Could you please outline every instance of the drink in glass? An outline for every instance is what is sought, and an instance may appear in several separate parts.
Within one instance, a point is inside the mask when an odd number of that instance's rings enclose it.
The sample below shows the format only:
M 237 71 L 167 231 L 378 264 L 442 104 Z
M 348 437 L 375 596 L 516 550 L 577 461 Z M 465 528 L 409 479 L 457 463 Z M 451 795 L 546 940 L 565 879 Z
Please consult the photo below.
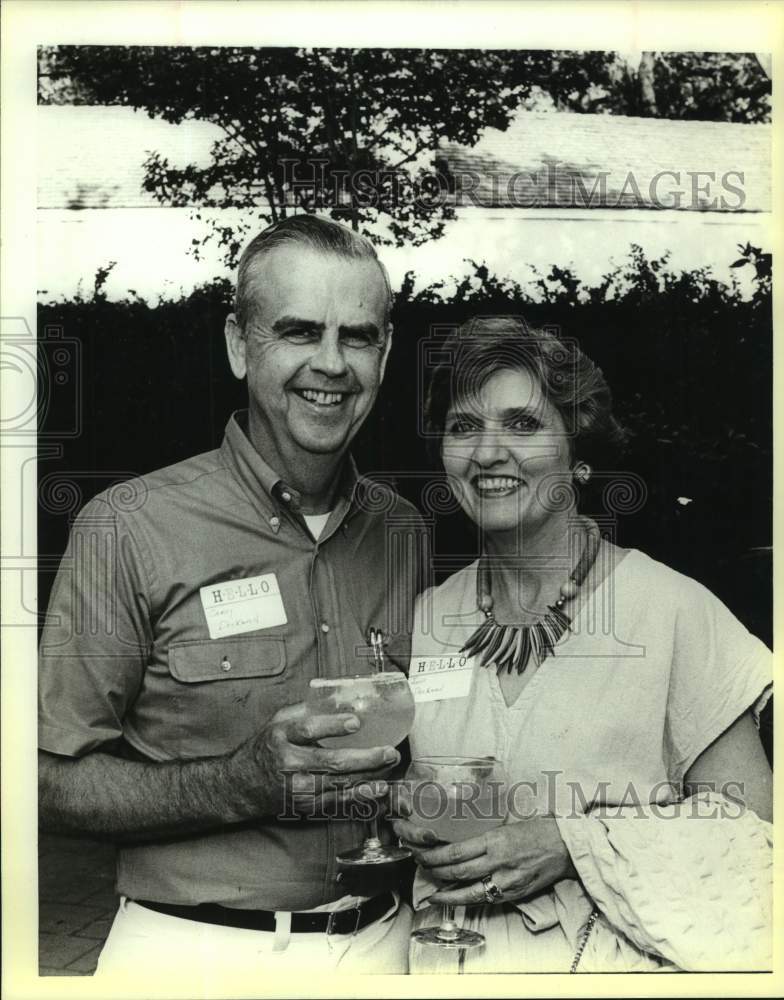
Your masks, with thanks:
M 483 784 L 473 781 L 457 781 L 447 784 L 423 783 L 416 791 L 411 800 L 411 818 L 420 825 L 428 827 L 441 841 L 456 842 L 479 836 L 502 823 L 504 817 L 499 815 L 499 797 L 500 787 L 491 783 Z
M 505 816 L 505 778 L 502 767 L 494 758 L 446 756 L 414 759 L 406 774 L 411 820 L 433 831 L 440 839 L 451 842 L 467 840 L 503 823 Z M 412 939 L 424 944 L 453 949 L 481 947 L 486 942 L 482 934 L 459 927 L 455 920 L 455 907 L 443 903 L 441 924 L 412 931 Z
M 413 698 L 406 676 L 397 670 L 374 674 L 335 678 L 319 678 L 311 680 L 307 698 L 308 709 L 314 714 L 329 714 L 350 713 L 356 715 L 360 722 L 360 728 L 357 732 L 339 736 L 322 737 L 318 742 L 323 747 L 342 747 L 362 749 L 378 746 L 397 746 L 409 732 L 413 724 L 415 709 Z
M 356 733 L 320 738 L 318 742 L 320 746 L 365 749 L 382 746 L 397 746 L 408 734 L 413 724 L 415 712 L 413 696 L 406 677 L 401 671 L 380 671 L 374 674 L 332 678 L 319 678 L 311 680 L 306 703 L 312 715 L 353 713 L 359 719 L 360 727 Z M 411 851 L 402 847 L 383 845 L 379 837 L 377 816 L 371 821 L 372 827 L 371 834 L 360 847 L 337 856 L 337 860 L 345 867 L 388 864 L 411 857 Z

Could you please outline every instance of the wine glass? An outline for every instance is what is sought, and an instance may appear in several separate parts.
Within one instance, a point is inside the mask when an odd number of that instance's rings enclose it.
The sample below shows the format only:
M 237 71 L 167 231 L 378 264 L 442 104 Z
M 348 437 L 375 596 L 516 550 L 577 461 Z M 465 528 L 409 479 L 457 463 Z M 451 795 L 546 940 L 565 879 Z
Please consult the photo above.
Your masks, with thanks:
M 319 678 L 311 680 L 306 702 L 311 714 L 352 713 L 360 720 L 360 728 L 355 733 L 319 738 L 319 745 L 326 747 L 370 748 L 380 746 L 396 746 L 407 736 L 413 725 L 415 706 L 412 693 L 406 676 L 397 670 L 371 674 L 332 678 Z M 382 845 L 378 829 L 378 817 L 374 816 L 371 822 L 371 834 L 359 848 L 338 855 L 337 860 L 346 867 L 387 864 L 409 858 L 412 853 L 406 848 Z
M 468 840 L 502 824 L 506 815 L 504 791 L 506 783 L 502 765 L 493 757 L 434 756 L 413 759 L 404 778 L 408 790 L 411 819 L 433 831 L 439 839 L 449 842 Z M 412 939 L 424 944 L 450 949 L 469 949 L 483 946 L 486 938 L 480 933 L 459 927 L 455 920 L 455 906 L 443 903 L 441 922 L 438 926 L 424 927 L 412 932 Z

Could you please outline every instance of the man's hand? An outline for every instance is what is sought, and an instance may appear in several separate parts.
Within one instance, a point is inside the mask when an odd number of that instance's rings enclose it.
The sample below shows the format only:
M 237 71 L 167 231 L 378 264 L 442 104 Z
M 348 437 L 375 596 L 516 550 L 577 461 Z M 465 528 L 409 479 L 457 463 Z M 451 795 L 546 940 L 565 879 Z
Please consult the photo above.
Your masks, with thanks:
M 233 763 L 249 798 L 249 808 L 259 815 L 298 815 L 316 818 L 333 816 L 337 805 L 358 799 L 367 803 L 368 798 L 386 795 L 387 787 L 382 780 L 400 760 L 400 754 L 392 746 L 363 749 L 318 747 L 317 741 L 324 737 L 345 735 L 358 729 L 360 721 L 352 714 L 311 715 L 303 702 L 279 710 L 257 736 L 245 742 L 233 753 Z
M 324 736 L 345 734 L 348 719 L 358 723 L 355 716 L 308 716 L 304 704 L 282 708 L 259 733 L 230 754 L 180 761 L 138 762 L 95 751 L 80 758 L 66 758 L 39 751 L 40 820 L 47 828 L 67 833 L 89 832 L 118 839 L 144 840 L 181 835 L 279 815 L 321 817 L 342 816 L 349 811 L 342 803 L 361 802 L 365 812 L 373 799 L 386 793 L 384 778 L 400 759 L 393 747 L 380 747 L 367 750 L 319 748 L 315 741 Z
M 520 900 L 537 894 L 561 879 L 578 877 L 554 819 L 550 816 L 537 816 L 496 828 L 481 836 L 460 842 L 445 844 L 429 849 L 414 847 L 415 858 L 433 880 L 445 886 L 429 898 L 429 902 L 456 905 L 474 905 L 488 903 L 482 879 L 489 875 L 503 894 L 497 902 Z M 394 826 L 401 836 L 409 831 L 410 823 L 399 827 L 399 821 Z

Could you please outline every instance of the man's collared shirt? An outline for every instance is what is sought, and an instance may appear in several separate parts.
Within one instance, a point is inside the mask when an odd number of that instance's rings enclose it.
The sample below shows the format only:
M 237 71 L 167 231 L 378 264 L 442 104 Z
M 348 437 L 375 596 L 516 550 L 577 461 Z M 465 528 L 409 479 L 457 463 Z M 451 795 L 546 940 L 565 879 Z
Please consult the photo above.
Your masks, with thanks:
M 53 590 L 40 650 L 40 748 L 74 758 L 93 751 L 129 753 L 150 761 L 184 760 L 227 753 L 258 732 L 279 708 L 305 699 L 310 679 L 369 672 L 373 658 L 367 639 L 370 627 L 383 629 L 390 661 L 407 671 L 414 600 L 427 575 L 427 541 L 419 513 L 387 487 L 359 478 L 351 460 L 345 463 L 333 510 L 318 541 L 314 541 L 299 510 L 299 497 L 259 456 L 234 415 L 221 448 L 107 491 L 87 504 L 77 519 Z M 366 830 L 359 823 L 268 818 L 211 832 L 120 847 L 117 891 L 128 897 L 180 903 L 216 902 L 239 907 L 290 910 L 311 908 L 339 897 L 334 854 L 359 843 Z

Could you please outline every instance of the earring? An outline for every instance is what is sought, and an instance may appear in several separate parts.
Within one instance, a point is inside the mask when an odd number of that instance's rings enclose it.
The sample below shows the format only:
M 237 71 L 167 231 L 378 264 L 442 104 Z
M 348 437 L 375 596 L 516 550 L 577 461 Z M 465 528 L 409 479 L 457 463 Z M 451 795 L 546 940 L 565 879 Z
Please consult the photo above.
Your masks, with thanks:
M 584 462 L 579 462 L 573 471 L 573 476 L 576 482 L 582 485 L 586 484 L 590 479 L 592 472 L 591 466 Z

